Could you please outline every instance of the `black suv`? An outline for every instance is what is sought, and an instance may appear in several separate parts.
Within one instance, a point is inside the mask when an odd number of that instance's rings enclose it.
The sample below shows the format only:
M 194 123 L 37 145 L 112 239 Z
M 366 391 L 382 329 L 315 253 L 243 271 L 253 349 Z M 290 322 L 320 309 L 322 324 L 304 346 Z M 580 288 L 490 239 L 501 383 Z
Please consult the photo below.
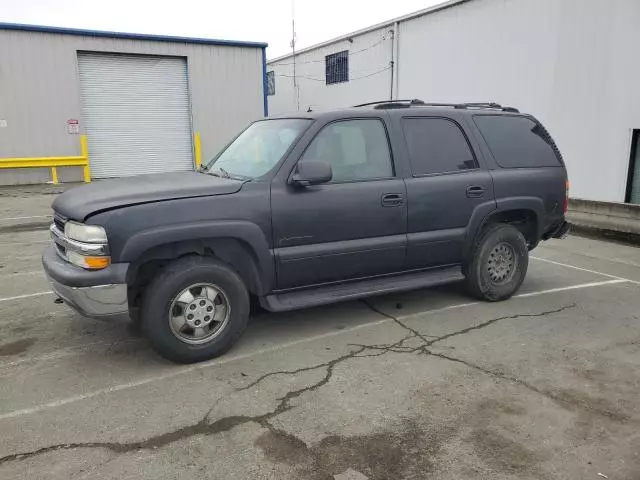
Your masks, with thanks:
M 465 280 L 472 295 L 492 302 L 507 299 L 519 289 L 528 268 L 528 253 L 542 240 L 565 235 L 568 227 L 564 217 L 567 206 L 567 174 L 559 151 L 545 128 L 533 117 L 496 104 L 430 104 L 413 100 L 374 103 L 343 110 L 275 117 L 254 122 L 199 171 L 159 174 L 99 182 L 62 193 L 54 202 L 53 244 L 43 254 L 44 267 L 57 295 L 83 315 L 91 317 L 126 316 L 139 323 L 155 349 L 166 358 L 181 362 L 201 361 L 224 353 L 241 335 L 247 323 L 252 297 L 269 311 L 282 311 Z

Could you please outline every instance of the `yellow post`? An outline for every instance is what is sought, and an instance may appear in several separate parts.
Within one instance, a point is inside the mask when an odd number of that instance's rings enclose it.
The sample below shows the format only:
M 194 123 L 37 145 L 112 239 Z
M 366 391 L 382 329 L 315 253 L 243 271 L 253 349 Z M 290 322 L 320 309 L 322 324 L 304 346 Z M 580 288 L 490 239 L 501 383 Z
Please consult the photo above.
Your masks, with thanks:
M 51 167 L 51 176 L 52 182 L 53 184 L 57 184 L 59 183 L 58 181 L 57 168 L 55 167 Z
M 196 169 L 199 169 L 201 165 L 202 157 L 201 144 L 201 140 L 200 133 L 198 132 L 194 132 L 194 145 L 195 165 Z
M 80 137 L 81 151 L 81 156 L 84 157 L 87 163 L 83 168 L 83 175 L 85 183 L 89 183 L 91 180 L 89 164 L 89 159 L 88 146 L 86 134 L 82 134 Z

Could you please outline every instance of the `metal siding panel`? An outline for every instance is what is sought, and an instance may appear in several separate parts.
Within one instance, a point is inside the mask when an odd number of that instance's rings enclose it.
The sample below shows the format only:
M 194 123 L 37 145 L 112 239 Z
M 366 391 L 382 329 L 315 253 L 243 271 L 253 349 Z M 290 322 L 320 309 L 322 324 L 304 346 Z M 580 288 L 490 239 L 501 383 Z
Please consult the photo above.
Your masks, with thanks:
M 308 107 L 315 109 L 337 108 L 350 106 L 371 101 L 390 99 L 391 81 L 390 69 L 392 42 L 389 26 L 350 38 L 353 41 L 343 40 L 296 56 L 296 73 L 300 91 L 300 110 L 306 111 Z M 291 57 L 267 64 L 267 71 L 275 71 L 276 94 L 268 97 L 270 115 L 296 111 L 296 98 L 293 83 L 293 67 Z M 325 56 L 345 50 L 350 50 L 348 66 L 349 74 L 349 82 L 325 85 Z
M 192 141 L 187 84 L 186 62 L 184 58 L 141 56 L 110 54 L 78 53 L 78 57 L 83 114 L 89 146 L 91 171 L 94 178 L 104 178 L 170 171 L 188 170 L 193 168 Z
M 82 115 L 77 67 L 77 51 L 81 51 L 187 57 L 189 73 L 188 77 L 192 114 L 193 130 L 201 132 L 203 160 L 209 159 L 249 122 L 263 116 L 262 77 L 262 56 L 260 48 L 158 42 L 17 31 L 0 30 L 0 117 L 8 120 L 8 128 L 0 130 L 0 157 L 71 156 L 80 154 L 79 137 L 66 133 L 66 120 L 72 118 L 80 120 L 81 133 L 85 131 L 85 119 Z M 42 176 L 29 174 L 16 176 L 9 172 L 0 172 L 0 184 L 23 183 L 28 176 L 38 182 Z
M 66 50 L 66 45 L 59 39 L 43 39 L 40 34 L 8 31 L 0 31 L 0 114 L 0 118 L 7 119 L 7 128 L 0 128 L 0 158 L 13 157 L 29 157 L 79 154 L 79 136 L 66 134 L 66 119 L 79 117 L 79 107 L 74 55 Z
M 209 160 L 242 129 L 250 122 L 263 117 L 263 98 L 261 85 L 262 71 L 262 57 L 260 49 L 234 48 L 207 48 L 200 45 L 189 58 L 189 74 L 194 130 L 202 133 L 202 158 L 204 163 Z
M 629 153 L 629 130 L 640 127 L 640 63 L 628 60 L 635 57 L 640 38 L 640 3 L 635 0 L 531 0 L 503 1 L 477 0 L 438 13 L 400 23 L 399 93 L 402 98 L 416 97 L 434 101 L 494 101 L 515 106 L 535 115 L 547 126 L 563 153 L 571 182 L 571 195 L 580 198 L 608 201 L 624 201 Z
M 18 169 L 4 169 L 0 170 L 0 185 L 16 185 L 41 184 L 49 182 L 51 178 L 51 170 L 48 168 L 22 168 Z
M 559 49 L 556 61 L 556 78 L 553 101 L 554 107 L 550 127 L 557 137 L 568 167 L 571 184 L 571 195 L 580 198 L 620 202 L 624 202 L 628 178 L 630 130 L 640 128 L 640 64 L 637 60 L 640 41 L 640 3 L 636 0 L 565 0 L 562 4 L 562 28 L 559 33 Z

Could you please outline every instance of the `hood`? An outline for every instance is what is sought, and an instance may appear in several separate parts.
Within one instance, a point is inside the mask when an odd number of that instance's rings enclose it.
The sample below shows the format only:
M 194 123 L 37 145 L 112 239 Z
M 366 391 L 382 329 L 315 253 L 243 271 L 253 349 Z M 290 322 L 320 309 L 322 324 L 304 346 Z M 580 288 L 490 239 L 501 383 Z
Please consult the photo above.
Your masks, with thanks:
M 54 210 L 64 216 L 78 221 L 82 221 L 92 214 L 98 212 L 131 205 L 183 198 L 229 194 L 239 191 L 245 181 L 222 178 L 207 174 L 190 171 L 186 172 L 155 174 L 99 181 L 72 189 L 58 196 L 52 205 Z

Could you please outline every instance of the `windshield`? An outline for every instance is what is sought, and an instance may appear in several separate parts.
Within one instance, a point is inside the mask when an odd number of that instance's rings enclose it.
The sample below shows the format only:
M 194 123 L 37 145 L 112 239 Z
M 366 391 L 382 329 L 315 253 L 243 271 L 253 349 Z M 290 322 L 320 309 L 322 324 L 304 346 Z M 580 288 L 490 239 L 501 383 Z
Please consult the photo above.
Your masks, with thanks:
M 207 171 L 213 174 L 228 177 L 235 177 L 249 179 L 260 177 L 272 169 L 280 160 L 290 146 L 309 124 L 310 120 L 300 119 L 277 119 L 256 122 L 252 124 L 243 132 L 224 150 L 207 165 Z

